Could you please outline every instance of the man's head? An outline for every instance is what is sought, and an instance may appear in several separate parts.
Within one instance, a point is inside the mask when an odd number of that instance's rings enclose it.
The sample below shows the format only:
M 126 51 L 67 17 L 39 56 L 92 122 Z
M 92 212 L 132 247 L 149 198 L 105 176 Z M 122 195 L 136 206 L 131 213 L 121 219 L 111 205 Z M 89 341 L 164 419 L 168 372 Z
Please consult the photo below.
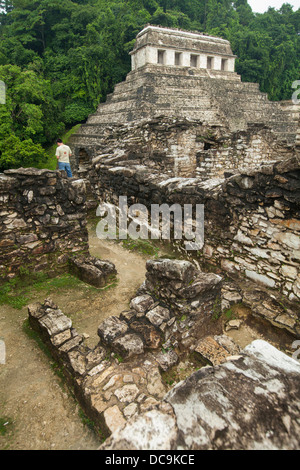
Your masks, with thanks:
M 61 139 L 57 139 L 57 143 L 58 147 L 59 145 L 63 145 L 63 143 Z

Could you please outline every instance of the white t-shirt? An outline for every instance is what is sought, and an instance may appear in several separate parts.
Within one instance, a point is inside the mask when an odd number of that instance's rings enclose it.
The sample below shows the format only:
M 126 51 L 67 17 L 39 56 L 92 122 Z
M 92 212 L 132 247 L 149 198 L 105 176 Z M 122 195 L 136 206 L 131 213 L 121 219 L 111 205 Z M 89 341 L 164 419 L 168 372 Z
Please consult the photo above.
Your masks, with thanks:
M 70 163 L 69 158 L 72 154 L 71 150 L 69 146 L 63 144 L 63 145 L 58 146 L 56 150 L 56 156 L 59 157 L 58 160 L 60 162 Z

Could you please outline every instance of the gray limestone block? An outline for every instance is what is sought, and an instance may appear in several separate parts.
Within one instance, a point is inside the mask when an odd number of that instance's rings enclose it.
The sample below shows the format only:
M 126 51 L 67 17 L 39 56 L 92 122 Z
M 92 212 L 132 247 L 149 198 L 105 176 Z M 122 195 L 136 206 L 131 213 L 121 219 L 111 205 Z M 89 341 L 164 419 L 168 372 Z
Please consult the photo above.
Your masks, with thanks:
M 143 314 L 148 311 L 149 311 L 152 306 L 153 306 L 154 302 L 153 298 L 149 295 L 145 294 L 146 295 L 141 295 L 136 297 L 132 299 L 130 303 L 130 307 L 135 310 L 138 314 Z
M 126 449 L 131 450 L 262 450 L 298 450 L 300 443 L 300 425 L 299 421 L 300 401 L 300 363 L 264 341 L 256 340 L 245 348 L 241 354 L 216 367 L 205 367 L 196 372 L 184 381 L 178 384 L 166 394 L 163 401 L 157 408 L 130 419 L 124 427 L 119 429 L 101 446 L 100 450 Z
M 105 320 L 99 325 L 98 330 L 98 335 L 106 344 L 110 344 L 117 338 L 127 333 L 128 329 L 128 324 L 122 321 L 116 316 L 111 316 Z
M 206 297 L 212 298 L 216 296 L 216 291 L 220 291 L 221 287 L 222 277 L 218 275 L 210 273 L 199 273 L 194 281 L 190 283 L 190 285 L 179 290 L 178 293 L 181 297 L 189 299 L 199 298 Z
M 197 268 L 191 263 L 187 261 L 181 260 L 160 259 L 158 260 L 151 260 L 147 261 L 146 265 L 147 271 L 147 278 L 153 276 L 159 277 L 163 277 L 170 280 L 177 280 L 187 284 L 195 277 L 198 272 Z
M 82 256 L 80 257 L 70 257 L 69 260 L 70 272 L 79 278 L 80 280 L 96 287 L 104 287 L 110 279 L 114 277 L 117 272 L 114 264 L 109 261 L 105 260 L 100 260 L 94 257 L 88 256 Z
M 48 332 L 49 336 L 53 336 L 66 330 L 70 329 L 72 326 L 72 321 L 68 317 L 64 315 L 60 309 L 55 309 L 47 308 L 45 311 L 46 315 L 42 317 L 39 321 L 40 326 Z
M 142 339 L 137 334 L 133 334 L 129 333 L 114 340 L 112 344 L 112 348 L 123 357 L 130 357 L 136 355 L 143 354 L 144 350 L 144 345 Z
M 171 319 L 170 318 L 170 312 L 168 309 L 158 305 L 158 306 L 151 310 L 146 314 L 147 319 L 155 326 L 158 327 L 164 322 L 166 322 Z

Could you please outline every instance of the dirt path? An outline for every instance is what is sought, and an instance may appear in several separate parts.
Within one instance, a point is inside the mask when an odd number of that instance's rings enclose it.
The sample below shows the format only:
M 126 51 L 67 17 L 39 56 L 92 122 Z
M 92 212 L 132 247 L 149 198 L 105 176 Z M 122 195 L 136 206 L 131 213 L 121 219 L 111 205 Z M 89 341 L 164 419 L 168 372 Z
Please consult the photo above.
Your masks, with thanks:
M 78 406 L 51 368 L 51 362 L 33 339 L 29 338 L 23 330 L 24 321 L 27 320 L 27 307 L 17 310 L 7 306 L 0 306 L 0 339 L 4 340 L 6 348 L 6 364 L 0 364 L 0 449 L 19 450 L 80 450 L 97 449 L 101 442 L 83 422 L 79 415 Z M 144 280 L 146 257 L 126 250 L 120 245 L 113 242 L 99 240 L 91 232 L 90 239 L 90 251 L 92 255 L 115 262 L 118 272 L 118 280 L 117 285 L 101 292 L 89 289 L 73 289 L 51 292 L 51 297 L 59 306 L 64 313 L 72 318 L 73 325 L 79 332 L 88 334 L 87 343 L 93 346 L 98 342 L 97 327 L 108 316 L 119 314 L 128 307 L 130 299 Z M 40 292 L 33 295 L 32 301 L 43 301 L 46 293 Z M 1 435 L 3 428 L 7 433 Z

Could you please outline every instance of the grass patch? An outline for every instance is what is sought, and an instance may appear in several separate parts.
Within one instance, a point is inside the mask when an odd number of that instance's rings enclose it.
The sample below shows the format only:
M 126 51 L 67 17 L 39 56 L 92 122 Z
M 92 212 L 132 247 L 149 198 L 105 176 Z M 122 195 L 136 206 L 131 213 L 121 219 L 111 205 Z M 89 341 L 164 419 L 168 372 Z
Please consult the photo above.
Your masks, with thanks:
M 129 238 L 125 240 L 121 240 L 123 247 L 131 251 L 136 251 L 142 254 L 148 255 L 149 256 L 158 257 L 160 249 L 158 245 L 157 247 L 153 242 L 152 244 L 149 240 L 139 239 L 135 240 Z
M 82 423 L 86 426 L 93 432 L 95 433 L 100 440 L 101 444 L 102 442 L 103 444 L 106 439 L 106 437 L 103 431 L 99 428 L 97 426 L 90 418 L 88 418 L 84 411 L 80 408 L 79 409 L 78 413 Z
M 9 431 L 10 430 L 12 425 L 12 421 L 10 418 L 6 417 L 0 417 L 0 434 L 1 436 L 5 436 Z
M 26 275 L 14 278 L 14 279 L 0 286 L 0 305 L 9 305 L 16 309 L 21 309 L 28 304 L 33 297 L 39 292 L 43 292 L 47 295 L 64 289 L 83 289 L 96 292 L 100 292 L 97 288 L 84 283 L 74 276 L 68 273 L 63 274 L 54 278 L 48 278 L 47 274 L 43 273 L 38 273 L 34 275 Z

